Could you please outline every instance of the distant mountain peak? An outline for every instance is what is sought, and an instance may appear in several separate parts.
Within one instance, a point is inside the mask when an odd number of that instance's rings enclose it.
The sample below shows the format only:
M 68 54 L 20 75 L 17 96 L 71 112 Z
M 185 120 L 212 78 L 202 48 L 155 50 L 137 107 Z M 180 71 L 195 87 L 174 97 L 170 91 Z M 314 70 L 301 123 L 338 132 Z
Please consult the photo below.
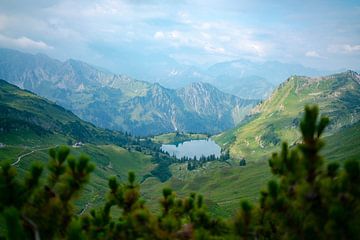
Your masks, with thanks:
M 346 73 L 347 74 L 354 77 L 359 77 L 359 73 L 353 70 L 347 70 Z
M 251 100 L 243 100 L 237 97 L 222 92 L 210 84 L 202 82 L 190 84 L 184 88 L 176 90 L 163 87 L 158 83 L 153 84 L 148 82 L 136 80 L 125 75 L 116 75 L 102 71 L 84 62 L 72 59 L 62 62 L 50 58 L 46 59 L 39 56 L 8 50 L 8 56 L 0 64 L 0 76 L 8 81 L 45 97 L 72 111 L 80 117 L 98 126 L 118 130 L 124 130 L 136 135 L 142 135 L 157 134 L 177 130 L 182 131 L 215 133 L 232 127 L 245 116 L 257 101 Z
M 219 90 L 214 86 L 209 83 L 201 82 L 194 82 L 184 87 L 184 89 L 188 89 L 192 88 L 193 89 L 204 90 L 208 90 L 221 91 Z

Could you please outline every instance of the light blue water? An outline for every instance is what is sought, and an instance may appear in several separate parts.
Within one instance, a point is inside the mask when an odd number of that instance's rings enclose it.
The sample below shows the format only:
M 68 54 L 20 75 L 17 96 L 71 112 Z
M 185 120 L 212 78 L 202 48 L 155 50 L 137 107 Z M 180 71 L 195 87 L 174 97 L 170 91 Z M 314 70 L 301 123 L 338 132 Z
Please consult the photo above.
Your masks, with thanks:
M 221 153 L 221 149 L 219 145 L 216 144 L 213 140 L 209 139 L 206 140 L 192 140 L 177 144 L 178 145 L 172 144 L 163 144 L 161 148 L 164 151 L 168 152 L 171 156 L 175 155 L 177 158 L 181 158 L 185 156 L 189 158 L 194 158 L 195 155 L 198 159 L 202 156 L 206 156 L 205 157 L 215 154 L 216 157 L 220 157 Z

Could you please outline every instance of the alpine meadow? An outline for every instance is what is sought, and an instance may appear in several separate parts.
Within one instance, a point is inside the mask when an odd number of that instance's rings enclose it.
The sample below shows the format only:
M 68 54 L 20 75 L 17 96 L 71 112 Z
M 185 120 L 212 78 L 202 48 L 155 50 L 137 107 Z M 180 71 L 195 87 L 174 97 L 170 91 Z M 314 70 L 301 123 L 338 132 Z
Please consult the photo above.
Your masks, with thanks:
M 312 239 L 337 240 L 360 239 L 360 1 L 327 1 L 193 0 L 168 1 L 158 0 L 55 0 L 49 1 L 13 0 L 0 3 L 0 239 L 18 240 L 63 239 L 75 240 L 90 239 L 209 240 L 232 239 L 253 240 L 264 239 L 305 240 Z

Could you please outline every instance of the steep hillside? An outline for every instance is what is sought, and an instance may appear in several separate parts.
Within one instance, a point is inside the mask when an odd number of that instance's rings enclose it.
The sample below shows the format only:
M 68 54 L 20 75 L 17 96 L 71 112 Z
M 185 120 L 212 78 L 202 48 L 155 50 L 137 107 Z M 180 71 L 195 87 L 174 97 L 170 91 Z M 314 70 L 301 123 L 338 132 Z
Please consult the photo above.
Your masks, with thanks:
M 90 143 L 85 143 L 85 145 L 78 147 L 70 147 L 72 155 L 78 156 L 84 154 L 90 157 L 92 162 L 96 165 L 96 169 L 91 176 L 90 181 L 86 188 L 82 191 L 81 198 L 77 200 L 76 208 L 78 213 L 84 212 L 95 206 L 103 203 L 105 199 L 108 188 L 108 178 L 111 176 L 116 176 L 120 179 L 126 179 L 129 171 L 135 172 L 138 178 L 137 181 L 140 182 L 155 166 L 150 155 L 146 155 L 141 152 L 133 151 L 129 151 L 124 148 L 111 144 L 101 145 L 97 145 Z M 23 176 L 27 173 L 34 162 L 40 162 L 46 166 L 49 160 L 49 156 L 48 152 L 51 147 L 56 147 L 59 142 L 59 138 L 53 139 L 47 138 L 46 145 L 39 145 L 38 141 L 35 145 L 16 145 L 10 144 L 0 149 L 0 161 L 8 160 L 16 166 L 18 172 Z M 31 144 L 31 141 L 26 143 Z
M 280 150 L 282 141 L 286 141 L 291 145 L 299 140 L 299 122 L 303 114 L 304 104 L 318 104 L 321 113 L 330 117 L 331 124 L 325 131 L 325 146 L 322 151 L 328 161 L 336 161 L 341 163 L 349 159 L 358 159 L 360 151 L 360 77 L 357 73 L 349 71 L 347 72 L 319 78 L 297 77 L 292 77 L 276 90 L 269 99 L 258 106 L 255 110 L 253 115 L 248 117 L 234 130 L 228 131 L 213 138 L 219 143 L 231 149 L 232 161 L 226 162 L 211 162 L 200 168 L 192 171 L 186 171 L 186 164 L 174 164 L 171 168 L 173 175 L 166 183 L 160 183 L 157 179 L 149 178 L 143 183 L 145 195 L 150 199 L 155 197 L 154 193 L 159 191 L 164 186 L 169 186 L 176 190 L 178 195 L 184 196 L 192 192 L 198 192 L 204 195 L 208 200 L 207 204 L 212 211 L 220 214 L 231 215 L 240 201 L 244 199 L 255 201 L 259 199 L 259 192 L 271 178 L 270 168 L 267 161 L 272 153 Z M 239 166 L 239 159 L 246 159 L 246 166 Z
M 106 72 L 101 71 L 85 63 L 71 59 L 63 62 L 53 59 L 43 54 L 32 55 L 9 49 L 0 49 L 0 78 L 4 79 L 22 88 L 36 92 L 42 91 L 43 94 L 48 94 L 51 89 L 56 88 L 67 90 L 72 89 L 82 90 L 81 87 L 84 86 L 91 87 L 101 85 L 98 83 L 109 81 L 112 77 L 112 75 Z
M 339 129 L 350 127 L 360 120 L 360 76 L 355 72 L 350 71 L 325 77 L 312 78 L 295 76 L 290 78 L 277 89 L 274 92 L 266 101 L 256 107 L 253 111 L 253 115 L 235 129 L 220 135 L 214 138 L 224 146 L 230 148 L 231 154 L 235 157 L 240 158 L 244 157 L 253 160 L 258 160 L 269 153 L 273 151 L 278 147 L 281 140 L 294 144 L 298 139 L 299 135 L 297 129 L 303 106 L 307 104 L 318 104 L 322 114 L 329 116 L 331 123 L 328 130 L 328 135 L 336 133 Z M 356 130 L 360 131 L 357 127 Z
M 58 138 L 62 140 L 61 142 L 68 141 L 66 142 L 78 141 L 96 143 L 115 143 L 120 145 L 124 145 L 132 141 L 129 137 L 121 133 L 98 128 L 91 124 L 83 121 L 71 112 L 53 103 L 30 92 L 22 90 L 15 86 L 10 84 L 3 80 L 0 80 L 0 103 L 1 141 L 7 144 L 17 143 L 18 144 L 24 141 L 32 140 L 33 141 L 37 140 L 46 143 L 47 138 Z M 24 139 L 20 139 L 22 136 Z
M 219 122 L 219 123 L 223 122 L 225 124 L 224 128 L 226 128 L 234 123 L 238 123 L 242 119 L 243 119 L 256 102 L 252 100 L 241 100 L 235 96 L 226 94 L 220 91 L 213 86 L 207 83 L 193 83 L 193 84 L 178 90 L 177 93 L 184 103 L 185 107 L 191 111 L 195 111 L 206 118 L 211 119 L 212 123 Z M 214 120 L 213 116 L 218 116 Z M 227 125 L 226 121 L 228 121 Z
M 93 180 L 91 186 L 85 190 L 85 197 L 78 201 L 79 212 L 89 204 L 93 206 L 101 202 L 104 197 L 107 186 L 106 178 L 110 175 L 116 175 L 123 180 L 127 171 L 131 170 L 136 172 L 142 187 L 142 195 L 152 209 L 158 209 L 159 195 L 164 187 L 169 186 L 173 188 L 179 196 L 185 196 L 195 191 L 203 195 L 211 212 L 221 215 L 231 215 L 238 206 L 240 200 L 245 199 L 252 201 L 257 201 L 259 197 L 259 191 L 271 177 L 267 161 L 273 151 L 280 150 L 280 144 L 275 142 L 285 139 L 289 139 L 286 134 L 276 136 L 280 139 L 272 138 L 270 133 L 265 139 L 271 139 L 271 144 L 262 148 L 258 145 L 250 146 L 249 155 L 241 155 L 233 149 L 244 149 L 242 145 L 230 145 L 234 161 L 221 162 L 217 161 L 209 162 L 197 169 L 189 171 L 186 163 L 174 163 L 169 166 L 171 174 L 166 180 L 160 181 L 158 177 L 152 177 L 151 174 L 157 165 L 150 156 L 133 150 L 129 151 L 113 144 L 109 145 L 87 143 L 79 148 L 71 148 L 74 154 L 86 153 L 93 159 L 98 167 L 92 178 Z M 354 124 L 346 118 L 333 125 L 327 130 L 326 145 L 323 151 L 326 157 L 332 161 L 340 161 L 358 156 L 360 149 L 358 145 L 360 133 L 359 128 L 359 121 L 355 122 L 359 104 L 355 101 L 351 111 Z M 45 144 L 38 141 L 30 142 L 32 147 L 25 147 L 24 143 L 29 144 L 29 139 L 36 139 L 36 134 L 21 136 L 22 141 L 20 145 L 9 144 L 5 147 L 0 149 L 0 159 L 6 158 L 16 162 L 19 156 L 25 155 L 17 165 L 19 170 L 23 172 L 30 167 L 31 160 L 47 161 L 47 146 L 56 146 L 59 141 L 66 142 L 69 137 L 62 134 L 51 134 L 52 137 L 37 137 L 39 139 L 44 139 Z M 259 124 L 258 119 L 268 107 L 276 109 L 277 103 L 271 104 L 275 99 L 288 98 L 285 89 L 293 89 L 294 83 L 312 83 L 313 79 L 297 77 L 290 80 L 274 93 L 273 98 L 259 106 L 257 114 L 246 118 L 237 129 L 246 129 L 255 137 L 263 132 L 263 123 L 266 130 L 271 122 L 267 122 L 268 117 L 273 122 L 272 116 L 266 115 Z M 274 111 L 274 114 L 280 114 L 275 122 L 276 125 L 284 117 L 284 129 L 273 126 L 276 130 L 280 129 L 281 133 L 292 133 L 295 138 L 291 143 L 296 140 L 298 129 L 298 120 L 293 121 L 297 116 L 301 116 L 303 112 L 303 103 L 314 102 L 309 99 L 303 102 L 297 99 L 286 100 L 284 106 L 300 107 L 293 118 L 294 113 L 289 108 L 289 114 L 282 111 Z M 329 80 L 335 92 L 342 91 L 348 96 L 358 96 L 358 75 L 351 72 L 335 75 L 337 79 L 343 79 L 339 81 L 326 77 L 318 80 Z M 326 104 L 327 100 L 317 101 L 326 113 L 336 112 L 337 108 L 331 108 L 332 104 L 339 103 L 349 105 L 351 101 L 346 99 L 338 100 L 339 95 Z M 230 131 L 216 138 L 236 143 L 239 132 L 235 131 Z M 303 91 L 317 92 L 313 85 L 295 84 L 303 87 L 297 89 L 301 90 L 301 96 L 309 96 Z M 30 95 L 30 98 L 39 98 L 31 93 L 12 87 L 11 92 L 20 91 L 17 95 Z M 246 166 L 239 166 L 237 158 L 246 157 L 247 162 Z M 339 108 L 342 114 L 349 110 L 345 108 Z M 1 134 L 1 142 L 9 136 Z M 324 88 L 325 93 L 329 96 L 328 87 Z M 36 104 L 38 110 L 42 105 Z M 47 115 L 45 110 L 40 111 Z M 67 122 L 59 117 L 62 122 Z M 52 122 L 49 117 L 48 122 Z
M 256 102 L 251 100 L 244 100 L 222 92 L 210 85 L 201 83 L 190 85 L 183 89 L 175 90 L 165 88 L 159 85 L 136 80 L 126 76 L 112 74 L 79 61 L 71 60 L 61 62 L 50 58 L 44 55 L 33 55 L 7 49 L 0 49 L 0 77 L 11 83 L 34 92 L 51 100 L 75 113 L 81 118 L 88 121 L 100 127 L 130 132 L 137 135 L 145 135 L 165 133 L 176 130 L 185 131 L 194 131 L 210 133 L 216 133 L 235 126 Z M 189 105 L 189 101 L 195 101 L 199 104 L 195 107 Z M 198 101 L 206 98 L 206 102 Z
M 87 206 L 97 204 L 104 200 L 107 189 L 107 180 L 109 176 L 115 175 L 122 179 L 126 177 L 129 171 L 136 172 L 140 181 L 147 176 L 151 176 L 150 172 L 156 167 L 152 154 L 158 146 L 147 141 L 140 141 L 136 138 L 125 135 L 121 133 L 98 128 L 93 125 L 82 120 L 69 111 L 51 102 L 28 91 L 23 90 L 0 79 L 0 161 L 9 160 L 16 166 L 21 175 L 27 172 L 34 160 L 46 164 L 49 158 L 48 153 L 49 149 L 62 145 L 70 145 L 72 154 L 77 155 L 84 154 L 89 155 L 97 167 L 93 175 L 90 185 L 85 189 L 83 198 L 79 199 L 78 205 L 79 212 Z M 81 140 L 82 144 L 72 145 Z
M 335 133 L 325 138 L 326 144 L 323 150 L 323 154 L 327 157 L 328 160 L 333 161 L 343 161 L 351 159 L 359 160 L 360 152 L 360 148 L 359 144 L 360 140 L 360 120 L 358 122 L 350 126 L 345 126 L 341 128 Z
M 161 184 L 156 178 L 148 178 L 142 185 L 145 198 L 155 201 L 156 195 L 163 187 L 168 186 L 174 189 L 179 196 L 185 196 L 193 192 L 201 193 L 207 199 L 206 203 L 211 211 L 220 215 L 229 216 L 233 215 L 234 209 L 238 208 L 240 200 L 248 200 L 252 202 L 258 201 L 260 197 L 259 191 L 266 187 L 266 183 L 270 180 L 272 176 L 269 165 L 267 160 L 271 157 L 272 152 L 270 151 L 260 156 L 259 160 L 251 156 L 248 159 L 246 166 L 239 166 L 238 162 L 228 162 L 224 163 L 218 162 L 210 162 L 201 168 L 191 171 L 186 171 L 186 164 L 173 164 L 171 168 L 173 175 L 167 182 Z M 322 152 L 327 160 L 332 161 L 336 161 L 342 163 L 350 159 L 354 159 L 359 160 L 360 148 L 359 144 L 360 140 L 360 121 L 356 124 L 338 129 L 335 133 L 324 138 L 325 146 Z M 282 146 L 278 145 L 272 151 L 279 152 Z M 298 125 L 294 130 L 299 131 Z
M 147 92 L 146 95 L 133 98 L 121 106 L 119 106 L 120 116 L 122 116 L 123 125 L 132 132 L 138 135 L 143 135 L 142 131 L 146 130 L 147 133 L 155 135 L 160 133 L 172 131 L 198 132 L 207 133 L 215 133 L 230 128 L 240 121 L 250 110 L 257 102 L 256 100 L 242 100 L 234 96 L 225 94 L 209 84 L 201 83 L 195 83 L 178 90 L 173 90 L 165 88 L 155 83 Z

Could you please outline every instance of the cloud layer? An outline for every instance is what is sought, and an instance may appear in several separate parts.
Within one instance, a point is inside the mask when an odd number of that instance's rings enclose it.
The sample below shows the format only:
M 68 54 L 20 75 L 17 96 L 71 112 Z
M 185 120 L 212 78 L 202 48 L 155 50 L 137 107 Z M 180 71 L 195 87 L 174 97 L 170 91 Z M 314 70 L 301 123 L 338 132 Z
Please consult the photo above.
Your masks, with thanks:
M 0 47 L 16 48 L 33 52 L 41 51 L 58 58 L 78 58 L 116 71 L 119 66 L 115 63 L 124 58 L 137 62 L 145 61 L 152 56 L 164 56 L 182 63 L 197 64 L 208 64 L 226 60 L 242 58 L 264 61 L 269 60 L 277 60 L 285 62 L 297 62 L 310 66 L 329 69 L 350 68 L 358 68 L 360 63 L 360 5 L 355 1 L 275 1 L 277 2 L 227 0 L 221 1 L 182 0 L 178 1 L 152 0 L 81 0 L 77 1 L 63 0 L 36 1 L 24 0 L 15 0 L 3 2 L 0 11 Z M 131 59 L 130 54 L 137 57 Z
M 42 50 L 52 49 L 54 47 L 49 46 L 45 43 L 42 41 L 36 41 L 26 37 L 22 36 L 23 37 L 13 38 L 0 34 L 0 45 L 12 48 L 28 49 L 35 50 L 39 49 Z

